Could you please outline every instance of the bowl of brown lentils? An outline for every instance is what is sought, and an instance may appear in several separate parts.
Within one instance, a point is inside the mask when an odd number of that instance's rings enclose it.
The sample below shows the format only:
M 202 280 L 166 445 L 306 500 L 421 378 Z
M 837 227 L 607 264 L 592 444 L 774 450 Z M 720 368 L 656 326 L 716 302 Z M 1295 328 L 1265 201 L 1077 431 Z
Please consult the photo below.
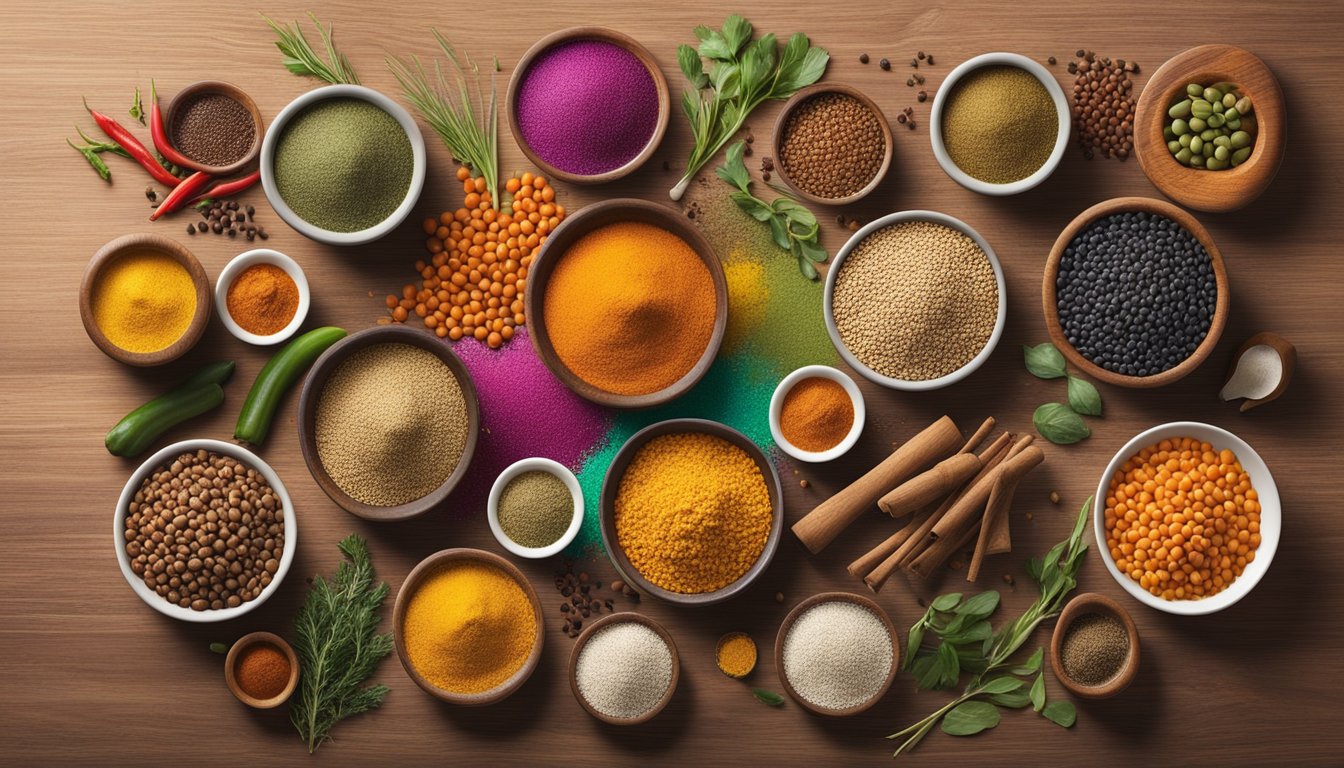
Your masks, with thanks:
M 113 530 L 119 566 L 134 591 L 150 607 L 172 618 L 192 622 L 215 622 L 236 618 L 260 606 L 276 591 L 294 559 L 298 535 L 290 497 L 275 471 L 251 451 L 233 444 L 211 439 L 194 439 L 174 443 L 155 453 L 131 475 L 117 502 Z

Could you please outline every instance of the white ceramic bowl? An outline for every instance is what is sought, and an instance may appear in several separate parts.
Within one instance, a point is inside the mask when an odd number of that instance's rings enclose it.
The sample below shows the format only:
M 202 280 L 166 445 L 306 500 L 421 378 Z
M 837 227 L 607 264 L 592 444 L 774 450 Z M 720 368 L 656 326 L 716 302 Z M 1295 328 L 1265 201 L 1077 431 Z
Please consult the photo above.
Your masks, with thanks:
M 230 620 L 248 613 L 266 602 L 278 589 L 291 566 L 296 552 L 298 529 L 292 501 L 284 485 L 273 469 L 251 451 L 234 444 L 212 439 L 189 439 L 172 444 L 156 452 L 137 468 L 127 482 L 118 500 L 114 515 L 113 532 L 116 555 L 121 571 L 135 593 L 152 608 L 167 616 L 188 622 L 207 623 Z M 285 512 L 284 523 L 285 540 L 279 567 L 270 584 L 254 599 L 233 608 L 198 611 L 172 604 L 152 590 L 132 571 L 125 545 L 125 518 L 129 504 L 145 477 L 180 454 L 201 449 L 230 456 L 256 469 L 278 496 Z
M 310 239 L 332 245 L 350 246 L 371 242 L 388 234 L 402 222 L 416 205 L 426 178 L 427 156 L 423 136 L 411 115 L 392 99 L 370 88 L 354 85 L 331 85 L 306 92 L 292 101 L 275 117 L 265 135 L 259 162 L 265 195 L 276 212 L 287 224 Z M 287 205 L 279 193 L 274 175 L 274 160 L 276 149 L 289 120 L 314 103 L 333 98 L 355 98 L 367 101 L 382 109 L 397 120 L 407 135 L 413 151 L 413 173 L 405 199 L 387 219 L 367 229 L 351 232 L 336 232 L 320 228 L 304 220 Z
M 1135 599 L 1160 611 L 1182 615 L 1202 615 L 1216 612 L 1234 604 L 1250 593 L 1267 571 L 1278 546 L 1282 525 L 1282 509 L 1275 482 L 1266 464 L 1249 444 L 1222 428 L 1198 422 L 1173 422 L 1149 428 L 1132 438 L 1114 455 L 1101 478 L 1094 498 L 1093 525 L 1098 549 L 1110 575 Z M 1128 459 L 1143 449 L 1164 439 L 1187 437 L 1210 443 L 1216 450 L 1231 449 L 1248 474 L 1259 498 L 1261 543 L 1257 549 L 1255 558 L 1232 583 L 1213 596 L 1197 600 L 1166 600 L 1143 589 L 1127 575 L 1119 571 L 1108 549 L 1104 517 L 1107 496 L 1113 476 Z
M 997 346 L 1006 323 L 1006 290 L 1002 267 L 994 251 L 979 233 L 960 220 L 942 213 L 923 210 L 912 210 L 889 214 L 869 223 L 854 233 L 832 260 L 826 276 L 824 295 L 824 318 L 831 340 L 844 361 L 865 378 L 879 385 L 898 390 L 913 391 L 935 390 L 961 381 L 983 364 Z M 984 348 L 964 366 L 942 377 L 919 381 L 908 381 L 889 377 L 875 371 L 859 361 L 843 342 L 835 322 L 833 302 L 836 281 L 846 258 L 868 236 L 885 227 L 905 221 L 926 221 L 943 225 L 960 231 L 969 236 L 986 255 L 994 272 L 999 300 L 995 325 Z
M 1059 165 L 1070 141 L 1072 126 L 1072 115 L 1070 106 L 1063 89 L 1050 72 L 1034 60 L 1018 54 L 1002 52 L 992 52 L 973 57 L 952 70 L 937 90 L 931 112 L 930 137 L 933 153 L 947 175 L 964 187 L 982 194 L 1000 196 L 1017 194 L 1035 187 L 1051 175 Z M 1007 65 L 1023 69 L 1038 79 L 1050 95 L 1056 107 L 1059 127 L 1052 152 L 1043 165 L 1027 178 L 1004 184 L 993 183 L 974 178 L 960 169 L 949 156 L 943 141 L 942 112 L 947 99 L 960 79 L 975 69 L 995 65 Z
M 816 463 L 826 462 L 839 458 L 855 445 L 863 430 L 866 418 L 865 400 L 856 383 L 847 375 L 833 367 L 821 365 L 812 365 L 800 368 L 787 375 L 774 390 L 769 408 L 769 424 L 774 441 L 788 455 L 803 462 Z M 780 421 L 783 404 L 788 393 L 797 383 L 808 378 L 823 378 L 837 382 L 845 389 L 853 405 L 854 420 L 850 430 L 840 443 L 828 450 L 820 452 L 806 451 L 790 443 L 783 434 Z
M 535 457 L 517 461 L 502 471 L 493 484 L 488 498 L 487 509 L 488 524 L 497 541 L 508 551 L 520 557 L 532 559 L 542 559 L 558 554 L 575 539 L 581 527 L 584 516 L 584 504 L 583 493 L 576 477 L 568 468 L 550 459 Z M 573 515 L 569 526 L 563 535 L 549 546 L 537 548 L 523 546 L 515 542 L 504 533 L 499 523 L 498 508 L 503 491 L 514 478 L 529 471 L 543 471 L 559 477 L 569 489 L 573 502 Z
M 233 258 L 222 270 L 215 284 L 215 303 L 222 321 L 232 335 L 249 344 L 264 346 L 277 344 L 290 338 L 302 324 L 309 310 L 311 301 L 310 289 L 303 270 L 293 259 L 282 253 L 268 248 L 259 248 L 244 252 Z M 298 305 L 293 319 L 279 332 L 264 336 L 251 333 L 239 326 L 229 313 L 227 298 L 229 289 L 238 276 L 248 268 L 257 264 L 271 264 L 285 271 L 296 284 L 298 292 Z

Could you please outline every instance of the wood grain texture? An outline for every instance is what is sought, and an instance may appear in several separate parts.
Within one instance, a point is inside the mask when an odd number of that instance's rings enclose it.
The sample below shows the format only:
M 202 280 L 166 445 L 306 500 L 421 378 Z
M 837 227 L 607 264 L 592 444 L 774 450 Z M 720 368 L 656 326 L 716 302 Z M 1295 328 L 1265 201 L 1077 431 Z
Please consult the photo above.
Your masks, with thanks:
M 287 635 L 307 575 L 335 569 L 338 539 L 355 530 L 369 538 L 380 574 L 396 589 L 416 562 L 445 546 L 474 546 L 497 551 L 482 510 L 453 510 L 397 525 L 368 524 L 341 511 L 324 496 L 304 467 L 295 426 L 297 396 L 286 402 L 264 456 L 289 484 L 304 531 L 293 572 L 273 601 L 226 627 L 189 626 L 149 612 L 119 575 L 108 530 L 115 498 L 134 463 L 106 455 L 101 436 L 125 412 L 202 362 L 228 354 L 240 362 L 224 408 L 165 437 L 228 437 L 246 386 L 270 352 L 237 343 L 216 321 L 197 350 L 165 369 L 133 370 L 103 356 L 85 336 L 77 311 L 78 280 L 89 257 L 108 239 L 130 232 L 160 232 L 187 241 L 213 277 L 244 245 L 219 236 L 186 238 L 181 217 L 150 225 L 140 171 L 116 162 L 113 185 L 104 185 L 63 139 L 88 121 L 79 98 L 123 119 L 134 87 L 155 78 L 163 97 L 198 79 L 220 78 L 246 87 L 268 119 L 313 84 L 285 72 L 256 9 L 280 19 L 300 18 L 306 5 L 283 0 L 246 8 L 139 2 L 104 13 L 11 0 L 0 11 L 0 126 L 7 232 L 0 267 L 0 542 L 0 675 L 8 695 L 0 753 L 14 765 L 400 765 L 404 764 L 889 765 L 890 734 L 944 702 L 901 676 L 881 703 L 853 719 L 817 718 L 792 705 L 771 710 L 714 668 L 714 643 L 724 631 L 747 630 L 762 646 L 762 663 L 746 683 L 781 691 L 768 645 L 789 608 L 816 591 L 863 589 L 844 567 L 894 530 L 878 513 L 861 521 L 815 558 L 788 537 L 760 582 L 728 604 L 689 611 L 647 600 L 638 608 L 669 627 L 683 656 L 680 689 L 658 719 L 642 728 L 607 728 L 583 712 L 569 691 L 564 667 L 573 642 L 560 633 L 552 562 L 520 562 L 552 618 L 540 666 L 520 692 L 500 707 L 454 709 L 428 697 L 388 658 L 376 678 L 393 688 L 383 709 L 341 724 L 313 761 L 282 713 L 251 712 L 230 696 L 212 643 L 266 628 Z M 987 198 L 962 189 L 940 172 L 928 147 L 928 109 L 905 84 L 908 60 L 920 49 L 936 54 L 936 66 L 922 68 L 930 94 L 957 62 L 990 49 L 1059 57 L 1053 72 L 1068 86 L 1065 63 L 1078 46 L 1141 63 L 1139 86 L 1166 57 L 1214 37 L 1253 51 L 1274 68 L 1289 106 L 1287 152 L 1275 182 L 1253 206 L 1235 215 L 1199 215 L 1226 257 L 1235 305 L 1223 340 L 1203 368 L 1168 388 L 1143 392 L 1100 385 L 1107 409 L 1089 441 L 1067 448 L 1043 445 L 1048 459 L 1018 490 L 1013 516 L 1014 553 L 987 558 L 981 583 L 1004 590 L 1004 614 L 1023 609 L 1033 597 L 1021 563 L 1061 538 L 1113 452 L 1139 429 L 1178 418 L 1202 419 L 1230 428 L 1255 446 L 1274 470 L 1285 506 L 1285 535 L 1273 566 L 1254 594 L 1222 614 L 1189 618 L 1160 614 L 1128 600 L 1094 556 L 1086 561 L 1079 588 L 1114 596 L 1131 611 L 1143 637 L 1142 669 L 1130 689 L 1111 701 L 1079 704 L 1078 724 L 1067 732 L 1030 713 L 1009 713 L 996 732 L 964 740 L 934 732 L 905 763 L 917 765 L 1132 764 L 1139 754 L 1174 764 L 1321 765 L 1344 753 L 1338 681 L 1344 674 L 1344 587 L 1337 556 L 1344 544 L 1337 499 L 1344 406 L 1344 345 L 1339 306 L 1344 179 L 1333 147 L 1344 113 L 1337 42 L 1344 37 L 1344 8 L 1308 0 L 1223 3 L 1196 24 L 1185 5 L 1145 0 L 1108 9 L 1038 0 L 902 5 L 745 1 L 736 6 L 764 31 L 805 30 L 834 54 L 828 78 L 864 88 L 889 116 L 914 106 L 918 130 L 897 126 L 893 167 L 881 188 L 845 213 L 867 220 L 894 210 L 925 207 L 960 217 L 988 238 L 1005 266 L 1009 313 L 1004 339 L 985 367 L 960 384 L 934 393 L 895 393 L 864 383 L 869 424 L 857 448 L 835 465 L 784 470 L 789 524 L 944 412 L 968 428 L 992 412 L 1004 429 L 1027 431 L 1036 405 L 1064 398 L 1064 386 L 1025 375 L 1018 348 L 1047 338 L 1040 309 L 1041 272 L 1052 241 L 1079 210 L 1117 195 L 1156 195 L 1135 161 L 1084 161 L 1074 148 L 1048 183 L 1016 198 Z M 368 85 L 395 94 L 383 54 L 432 54 L 431 23 L 484 60 L 497 53 L 506 73 L 535 38 L 568 25 L 614 26 L 649 47 L 678 91 L 674 43 L 693 40 L 693 25 L 720 22 L 727 10 L 706 0 L 618 5 L 586 0 L 524 11 L 515 25 L 498 9 L 456 17 L 452 5 L 411 0 L 397 4 L 328 3 L 320 11 Z M 301 261 L 316 296 L 308 325 L 371 326 L 422 254 L 421 235 L 411 224 L 376 244 L 341 250 L 316 245 L 287 229 L 255 190 L 245 196 L 274 235 L 267 244 Z M 1301 354 L 1296 378 L 1283 399 L 1244 415 L 1215 396 L 1230 358 L 1243 339 L 1270 328 L 1294 343 Z M 688 129 L 677 115 L 653 160 L 626 180 L 596 189 L 557 185 L 567 208 L 623 195 L 663 201 L 688 153 Z M 915 598 L 963 586 L 954 573 L 940 582 L 912 585 L 897 577 L 875 598 L 903 630 L 921 612 Z M 417 216 L 460 205 L 448 153 L 432 141 L 430 179 Z M 771 103 L 750 121 L 761 146 L 779 105 Z M 526 168 L 512 139 L 504 136 L 502 169 Z M 833 254 L 848 233 L 825 220 L 824 244 Z M 586 566 L 608 580 L 609 564 Z M 1051 678 L 1049 696 L 1066 695 Z

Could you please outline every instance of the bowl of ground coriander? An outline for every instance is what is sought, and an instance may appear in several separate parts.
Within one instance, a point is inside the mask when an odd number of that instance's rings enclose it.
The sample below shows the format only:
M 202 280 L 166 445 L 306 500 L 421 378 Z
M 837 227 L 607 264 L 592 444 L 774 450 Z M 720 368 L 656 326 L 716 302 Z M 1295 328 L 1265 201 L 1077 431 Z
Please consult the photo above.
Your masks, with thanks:
M 426 175 L 426 150 L 422 134 L 409 112 L 381 93 L 358 85 L 333 85 L 309 91 L 289 103 L 276 117 L 262 144 L 260 166 L 264 191 L 274 209 L 286 223 L 311 239 L 331 245 L 359 245 L 384 237 L 406 218 L 418 200 Z
M 487 516 L 490 529 L 501 546 L 517 556 L 532 559 L 541 559 L 557 554 L 572 542 L 582 525 L 584 509 L 582 490 L 573 472 L 560 463 L 542 457 L 532 457 L 515 462 L 500 473 L 491 489 L 487 504 Z
M 938 163 L 953 180 L 976 193 L 999 196 L 1017 194 L 1033 188 L 1050 176 L 1061 162 L 1071 136 L 1072 114 L 1063 89 L 1049 72 L 1037 62 L 1019 54 L 996 52 L 973 57 L 952 70 L 936 93 L 931 113 L 930 142 Z
M 1006 294 L 1002 268 L 992 248 L 976 231 L 960 220 L 937 212 L 917 210 L 894 213 L 878 219 L 857 231 L 835 256 L 826 277 L 823 308 L 827 329 L 836 348 L 849 367 L 876 384 L 899 390 L 920 391 L 937 389 L 959 382 L 983 364 L 998 343 L 1006 321 Z

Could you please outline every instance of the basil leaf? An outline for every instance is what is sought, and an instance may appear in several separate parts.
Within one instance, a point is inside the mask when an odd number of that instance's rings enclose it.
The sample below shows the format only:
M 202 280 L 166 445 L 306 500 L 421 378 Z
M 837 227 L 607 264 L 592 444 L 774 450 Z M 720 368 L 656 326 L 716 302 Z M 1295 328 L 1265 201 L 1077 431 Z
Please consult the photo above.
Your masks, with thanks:
M 1091 431 L 1077 414 L 1064 405 L 1057 403 L 1047 403 L 1037 408 L 1033 416 L 1033 423 L 1039 433 L 1052 443 L 1064 445 L 1076 443 L 1090 436 Z
M 937 598 L 930 604 L 933 610 L 945 612 L 953 610 L 961 600 L 963 593 L 948 593 Z
M 1053 701 L 1043 707 L 1042 714 L 1049 720 L 1065 728 L 1071 727 L 1076 721 L 1076 709 L 1070 701 Z
M 772 707 L 781 707 L 784 703 L 784 698 L 778 694 L 768 690 L 759 688 L 753 688 L 752 693 L 755 698 L 762 703 Z
M 941 728 L 945 733 L 955 736 L 968 736 L 996 727 L 1000 721 L 1001 717 L 998 709 L 991 704 L 981 701 L 966 701 L 953 709 L 942 719 Z
M 800 259 L 798 263 L 801 272 L 808 280 L 815 281 L 819 279 L 819 274 L 811 261 L 804 259 Z
M 910 629 L 907 640 L 907 650 L 905 660 L 904 668 L 908 669 L 912 660 L 917 654 L 923 639 L 925 632 L 925 625 L 921 622 L 915 625 Z
M 1046 694 L 1043 673 L 1038 673 L 1036 678 L 1031 687 L 1029 694 L 1034 710 L 1040 712 L 1045 705 L 1046 701 Z
M 957 607 L 956 612 L 962 616 L 980 618 L 989 617 L 997 608 L 1000 601 L 1000 596 L 998 592 L 993 590 L 988 590 L 970 598 Z
M 1062 377 L 1066 375 L 1066 363 L 1062 354 L 1050 341 L 1033 347 L 1023 346 L 1025 364 L 1029 372 L 1041 379 L 1053 379 Z
M 1102 402 L 1098 391 L 1092 383 L 1074 376 L 1068 376 L 1068 400 L 1070 408 L 1080 414 L 1094 416 L 1102 416 Z
M 989 621 L 981 620 L 974 623 L 957 633 L 955 637 L 947 637 L 944 639 L 957 644 L 964 644 L 976 642 L 981 642 L 992 635 L 992 629 Z
M 938 648 L 938 658 L 940 673 L 939 688 L 944 688 L 955 685 L 960 675 L 960 660 L 955 645 L 943 641 Z
M 704 73 L 702 60 L 696 50 L 688 45 L 682 44 L 678 46 L 677 53 L 679 66 L 683 74 L 694 89 L 701 90 L 709 84 L 708 76 Z
M 933 690 L 939 687 L 939 682 L 942 677 L 938 655 L 934 653 L 917 655 L 911 669 L 916 679 L 916 684 L 919 689 L 926 690 Z
M 783 222 L 777 216 L 771 216 L 768 220 L 773 240 L 778 247 L 785 250 L 790 250 L 791 247 L 790 240 L 787 230 Z
M 746 213 L 759 221 L 764 222 L 769 220 L 774 216 L 769 208 L 761 205 L 759 201 L 748 193 L 738 190 L 730 193 L 730 198 Z
M 1037 649 L 1025 664 L 1017 666 L 1011 668 L 1011 673 L 1019 675 L 1029 675 L 1034 674 L 1039 671 L 1043 660 L 1043 647 L 1038 647 Z
M 796 241 L 802 251 L 802 255 L 810 261 L 817 263 L 823 263 L 828 259 L 828 255 L 825 250 L 820 247 L 814 239 L 801 239 Z
M 1003 694 L 1018 690 L 1024 685 L 1024 682 L 1018 678 L 1010 676 L 1004 676 L 993 679 L 981 686 L 981 692 L 987 694 Z
M 998 706 L 1003 707 L 1017 709 L 1025 708 L 1031 705 L 1031 701 L 1027 693 L 1019 689 L 1008 693 L 992 695 L 988 697 L 988 701 Z

